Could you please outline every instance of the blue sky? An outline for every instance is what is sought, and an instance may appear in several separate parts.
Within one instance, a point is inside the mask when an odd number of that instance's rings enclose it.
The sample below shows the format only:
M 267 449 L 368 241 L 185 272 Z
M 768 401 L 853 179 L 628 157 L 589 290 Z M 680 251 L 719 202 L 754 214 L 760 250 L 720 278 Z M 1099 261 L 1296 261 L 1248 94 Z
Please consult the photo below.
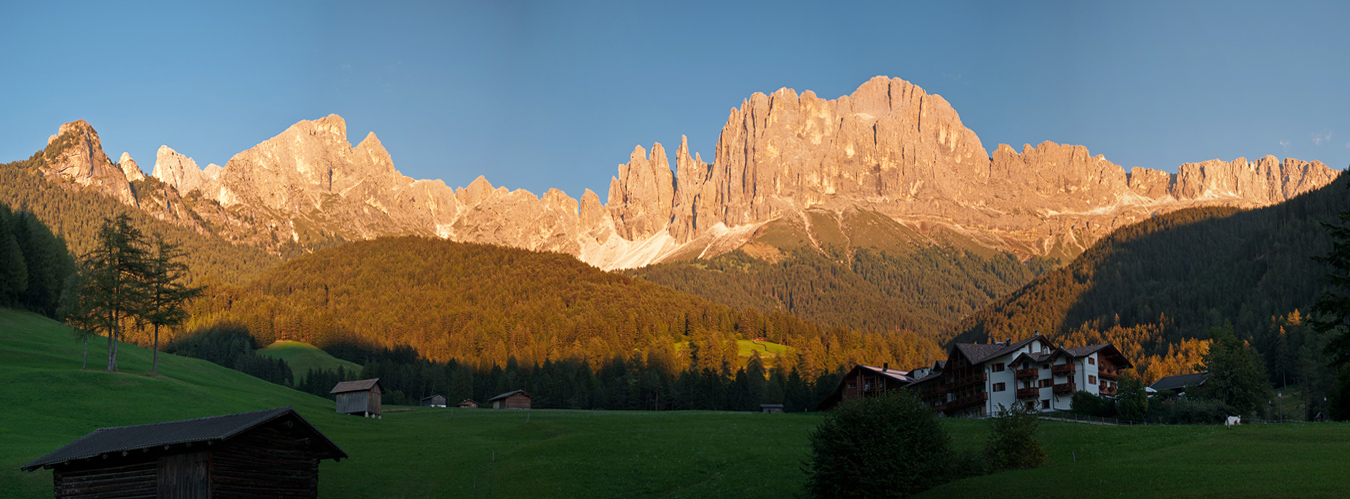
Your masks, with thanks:
M 751 94 L 788 87 L 835 99 L 877 74 L 904 78 L 946 98 L 991 152 L 999 143 L 1022 144 L 1048 140 L 1083 145 L 1119 164 L 1173 170 L 1183 162 L 1271 155 L 1321 161 L 1338 170 L 1350 165 L 1350 2 L 1303 3 L 1091 2 L 575 3 L 571 2 L 359 3 L 295 1 L 252 3 L 3 2 L 0 17 L 0 162 L 27 158 L 64 122 L 85 118 L 98 130 L 110 157 L 128 150 L 148 173 L 161 143 L 206 164 L 222 163 L 298 121 L 337 113 L 345 118 L 353 142 L 374 130 L 404 174 L 464 186 L 481 174 L 496 184 L 541 193 L 554 186 L 577 198 L 586 187 L 606 196 L 609 179 L 635 146 L 662 142 L 672 153 L 682 134 L 709 160 L 729 110 Z

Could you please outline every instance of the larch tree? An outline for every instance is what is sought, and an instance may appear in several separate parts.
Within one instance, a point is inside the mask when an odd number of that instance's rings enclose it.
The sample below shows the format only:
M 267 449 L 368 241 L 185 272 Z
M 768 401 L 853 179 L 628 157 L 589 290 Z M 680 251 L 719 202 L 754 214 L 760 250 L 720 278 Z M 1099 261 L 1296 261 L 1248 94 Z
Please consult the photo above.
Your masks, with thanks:
M 153 253 L 147 261 L 144 285 L 144 306 L 138 319 L 153 326 L 154 348 L 152 372 L 157 372 L 159 343 L 159 333 L 161 328 L 181 325 L 190 315 L 185 306 L 186 302 L 202 293 L 202 288 L 190 286 L 185 282 L 188 271 L 188 267 L 182 260 L 185 255 L 180 246 L 166 241 L 162 235 L 156 235 L 153 244 Z
M 131 225 L 130 218 L 124 214 L 112 219 L 105 219 L 99 231 L 96 247 L 83 258 L 86 272 L 79 311 L 80 315 L 72 319 L 91 332 L 103 332 L 108 338 L 107 372 L 116 371 L 117 348 L 123 321 L 143 313 L 146 300 L 145 277 L 148 273 L 147 255 L 141 232 Z

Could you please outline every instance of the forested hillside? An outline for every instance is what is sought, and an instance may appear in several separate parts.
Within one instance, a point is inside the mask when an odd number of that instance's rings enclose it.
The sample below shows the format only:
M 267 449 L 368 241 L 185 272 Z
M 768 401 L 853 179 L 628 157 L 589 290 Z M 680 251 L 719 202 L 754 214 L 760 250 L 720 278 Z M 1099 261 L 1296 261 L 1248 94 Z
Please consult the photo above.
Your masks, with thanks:
M 1070 342 L 1110 340 L 1129 355 L 1166 357 L 1169 350 L 1195 349 L 1194 339 L 1207 339 L 1210 328 L 1232 323 L 1239 338 L 1249 340 L 1266 358 L 1271 381 L 1291 383 L 1318 376 L 1322 339 L 1307 328 L 1301 315 L 1312 305 L 1323 286 L 1321 279 L 1328 269 L 1313 258 L 1327 254 L 1332 243 L 1323 222 L 1335 222 L 1337 213 L 1350 208 L 1347 178 L 1343 175 L 1330 185 L 1275 206 L 1245 211 L 1228 208 L 1198 208 L 1162 215 L 1118 230 L 1097 243 L 1068 266 L 1049 273 L 964 320 L 954 331 L 955 341 L 967 342 L 1026 337 L 1036 331 Z M 1188 362 L 1173 359 L 1169 371 L 1190 369 Z
M 56 315 L 67 279 L 76 271 L 76 265 L 64 242 L 53 234 L 50 229 L 29 212 L 12 210 L 0 202 L 0 306 L 25 309 L 51 317 Z
M 627 275 L 643 279 L 737 308 L 755 308 L 764 312 L 781 310 L 818 323 L 870 331 L 915 331 L 926 337 L 937 337 L 954 326 L 961 319 L 1053 267 L 1053 261 L 1037 257 L 1023 263 L 1011 254 L 990 251 L 983 255 L 957 248 L 931 246 L 900 250 L 882 250 L 866 246 L 848 250 L 798 248 L 780 260 L 753 258 L 741 249 L 712 259 L 658 264 L 623 272 Z
M 583 359 L 596 366 L 613 358 L 660 357 L 674 369 L 689 367 L 726 371 L 738 363 L 735 339 L 762 338 L 791 347 L 794 353 L 779 359 L 781 368 L 813 375 L 859 361 L 911 367 L 928 363 L 942 354 L 936 343 L 907 330 L 876 334 L 838 327 L 827 328 L 780 311 L 739 310 L 647 282 L 601 271 L 567 255 L 403 236 L 358 242 L 300 257 L 267 272 L 240 288 L 217 286 L 195 305 L 193 327 L 232 322 L 245 326 L 264 345 L 276 340 L 302 340 L 326 349 L 348 341 L 372 347 L 412 346 L 425 359 L 440 361 L 454 359 L 482 369 L 514 360 L 522 365 L 543 364 L 546 360 Z
M 38 169 L 59 152 L 54 150 L 70 144 L 57 140 L 28 159 L 0 165 L 0 203 L 31 213 L 65 241 L 74 256 L 83 255 L 93 247 L 95 236 L 104 219 L 122 214 L 128 215 L 138 229 L 147 234 L 162 234 L 167 240 L 181 245 L 195 282 L 221 281 L 238 284 L 281 262 L 279 258 L 252 247 L 236 245 L 218 237 L 203 235 L 186 228 L 156 219 L 143 211 L 124 204 L 110 197 L 68 182 L 55 182 L 43 177 Z M 151 178 L 133 183 L 134 187 L 157 181 Z

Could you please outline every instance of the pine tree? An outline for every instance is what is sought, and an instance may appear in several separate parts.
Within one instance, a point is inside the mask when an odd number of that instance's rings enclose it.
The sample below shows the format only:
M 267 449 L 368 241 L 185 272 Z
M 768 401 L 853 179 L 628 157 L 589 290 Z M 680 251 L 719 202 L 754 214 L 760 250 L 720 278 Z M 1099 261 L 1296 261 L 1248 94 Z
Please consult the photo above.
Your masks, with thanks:
M 165 241 L 162 235 L 155 235 L 153 247 L 153 256 L 149 257 L 144 284 L 145 288 L 145 302 L 141 316 L 144 321 L 152 325 L 154 333 L 154 348 L 152 372 L 157 372 L 157 364 L 160 328 L 166 326 L 171 327 L 181 325 L 189 316 L 184 304 L 189 300 L 201 294 L 203 288 L 190 286 L 184 282 L 189 269 L 182 261 L 184 254 L 179 245 Z
M 84 257 L 86 273 L 81 300 L 83 304 L 79 309 L 80 316 L 74 318 L 75 323 L 81 324 L 90 331 L 107 333 L 108 341 L 107 371 L 116 372 L 117 347 L 123 321 L 144 313 L 146 298 L 145 280 L 148 265 L 141 232 L 131 225 L 129 217 L 120 215 L 114 219 L 105 219 L 98 236 L 97 247 Z

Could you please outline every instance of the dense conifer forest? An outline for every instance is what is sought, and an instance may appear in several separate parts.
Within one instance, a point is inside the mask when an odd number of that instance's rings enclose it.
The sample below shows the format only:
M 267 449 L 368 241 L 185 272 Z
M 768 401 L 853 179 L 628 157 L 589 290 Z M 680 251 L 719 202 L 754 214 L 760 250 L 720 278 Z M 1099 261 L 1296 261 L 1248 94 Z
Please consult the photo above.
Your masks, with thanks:
M 623 273 L 740 309 L 753 308 L 766 312 L 781 310 L 821 324 L 873 331 L 914 331 L 928 337 L 937 337 L 954 326 L 962 318 L 1053 268 L 1057 261 L 1035 257 L 1023 263 L 1009 253 L 982 255 L 956 248 L 931 246 L 902 251 L 887 251 L 865 247 L 846 250 L 800 248 L 778 262 L 755 258 L 739 250 L 710 259 L 657 264 Z
M 910 331 L 868 333 L 841 327 L 824 327 L 781 311 L 739 310 L 647 282 L 601 271 L 567 255 L 413 237 L 400 237 L 358 242 L 300 257 L 267 272 L 243 287 L 215 286 L 194 306 L 192 325 L 200 327 L 225 322 L 243 325 L 262 345 L 278 340 L 302 340 L 328 350 L 342 343 L 357 343 L 372 349 L 412 346 L 426 360 L 445 362 L 454 360 L 484 371 L 513 361 L 523 366 L 542 365 L 545 361 L 582 360 L 597 369 L 614 359 L 669 357 L 661 363 L 676 371 L 688 368 L 732 371 L 741 363 L 735 339 L 760 339 L 789 346 L 791 352 L 776 359 L 779 368 L 800 370 L 805 376 L 815 376 L 855 362 L 888 363 L 899 366 L 921 366 L 943 355 L 937 344 Z
M 1145 379 L 1190 371 L 1205 348 L 1211 329 L 1231 324 L 1238 338 L 1247 341 L 1264 356 L 1271 381 L 1277 385 L 1328 382 L 1322 345 L 1327 341 L 1308 328 L 1304 316 L 1323 288 L 1327 266 L 1313 259 L 1331 250 L 1331 239 L 1323 223 L 1336 221 L 1338 213 L 1350 209 L 1347 177 L 1343 176 L 1330 185 L 1277 205 L 1247 211 L 1222 207 L 1194 208 L 1163 215 L 1120 229 L 1095 244 L 1068 266 L 1052 271 L 965 319 L 953 332 L 954 341 L 975 342 L 1025 337 L 1036 330 L 1068 343 L 1111 341 L 1130 357 L 1142 360 Z
M 66 283 L 76 271 L 76 263 L 68 251 L 65 242 L 58 237 L 32 213 L 25 211 L 12 211 L 5 203 L 0 203 L 0 307 L 21 308 L 51 317 L 56 317 Z

